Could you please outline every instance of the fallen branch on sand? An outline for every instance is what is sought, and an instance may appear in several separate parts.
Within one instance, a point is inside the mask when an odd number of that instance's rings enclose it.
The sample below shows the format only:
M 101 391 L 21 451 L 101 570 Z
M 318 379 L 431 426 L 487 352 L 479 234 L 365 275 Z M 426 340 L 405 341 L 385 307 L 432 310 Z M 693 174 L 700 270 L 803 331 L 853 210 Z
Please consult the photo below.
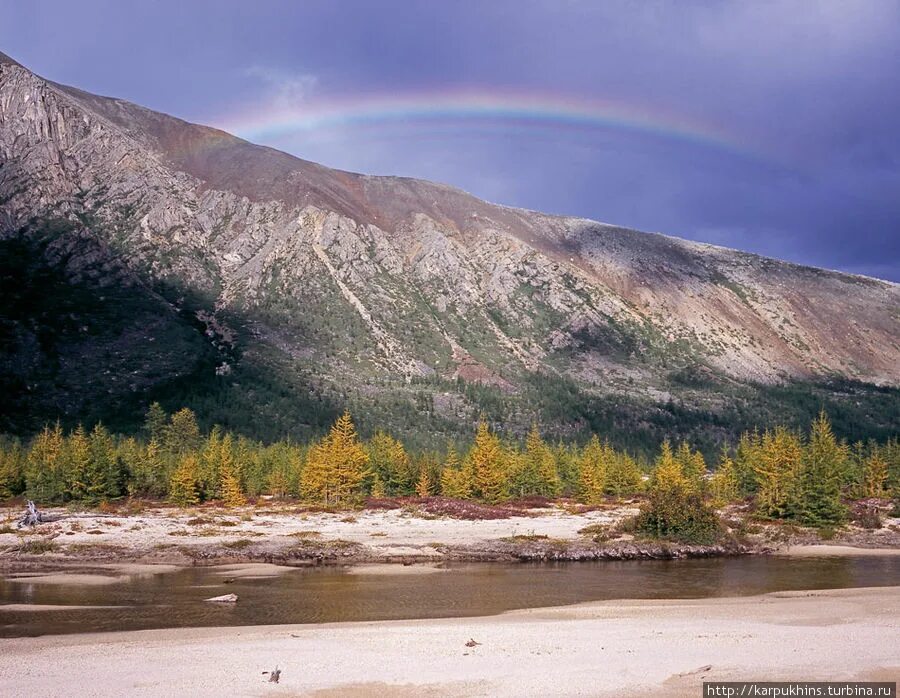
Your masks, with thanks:
M 18 528 L 30 527 L 33 528 L 39 524 L 53 522 L 69 518 L 116 518 L 115 515 L 94 513 L 88 514 L 49 514 L 39 511 L 33 500 L 28 500 L 26 512 L 17 523 Z
M 38 510 L 34 502 L 30 500 L 27 503 L 27 509 L 25 515 L 18 521 L 17 525 L 19 528 L 28 527 L 33 527 L 40 523 L 46 522 L 50 520 L 47 516 Z

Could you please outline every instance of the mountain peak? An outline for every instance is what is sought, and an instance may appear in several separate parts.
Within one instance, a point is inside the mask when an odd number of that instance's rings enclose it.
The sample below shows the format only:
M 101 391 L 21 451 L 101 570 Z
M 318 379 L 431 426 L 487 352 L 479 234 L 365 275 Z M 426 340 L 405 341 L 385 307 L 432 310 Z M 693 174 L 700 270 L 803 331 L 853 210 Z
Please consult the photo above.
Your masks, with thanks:
M 36 422 L 103 404 L 134 412 L 156 394 L 192 396 L 207 406 L 235 403 L 283 428 L 322 406 L 353 398 L 388 420 L 384 405 L 396 406 L 396 415 L 442 425 L 465 424 L 487 410 L 504 410 L 527 423 L 536 414 L 556 414 L 562 431 L 622 409 L 664 410 L 679 404 L 703 413 L 714 412 L 766 385 L 838 377 L 893 386 L 900 384 L 900 285 L 812 268 L 609 225 L 489 204 L 453 187 L 405 178 L 364 176 L 336 170 L 120 100 L 2 71 L 0 79 L 0 245 L 0 259 L 18 260 L 9 274 L 25 274 L 13 289 L 28 288 L 30 278 L 52 278 L 51 291 L 15 303 L 10 342 L 0 343 L 0 375 L 13 375 L 0 431 L 24 414 Z M 487 392 L 461 390 L 459 383 L 481 383 Z M 256 398 L 232 394 L 244 384 Z

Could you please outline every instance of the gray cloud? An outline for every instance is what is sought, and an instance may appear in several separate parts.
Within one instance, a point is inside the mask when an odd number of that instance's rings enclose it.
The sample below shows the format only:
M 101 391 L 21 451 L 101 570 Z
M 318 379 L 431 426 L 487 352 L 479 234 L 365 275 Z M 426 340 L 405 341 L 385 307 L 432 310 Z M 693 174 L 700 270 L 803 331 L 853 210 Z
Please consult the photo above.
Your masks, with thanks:
M 576 98 L 616 100 L 722 128 L 749 150 L 765 154 L 770 163 L 672 139 L 614 129 L 561 130 L 470 123 L 436 129 L 421 125 L 367 126 L 288 136 L 270 144 L 345 169 L 419 176 L 448 182 L 498 202 L 583 216 L 728 245 L 803 262 L 900 280 L 900 3 L 860 0 L 757 2 L 495 0 L 489 3 L 464 0 L 448 3 L 352 0 L 251 4 L 237 1 L 135 4 L 104 1 L 80 3 L 0 0 L 0 48 L 47 77 L 200 121 L 214 121 L 249 104 L 314 105 L 321 100 L 476 86 L 486 89 L 551 92 Z

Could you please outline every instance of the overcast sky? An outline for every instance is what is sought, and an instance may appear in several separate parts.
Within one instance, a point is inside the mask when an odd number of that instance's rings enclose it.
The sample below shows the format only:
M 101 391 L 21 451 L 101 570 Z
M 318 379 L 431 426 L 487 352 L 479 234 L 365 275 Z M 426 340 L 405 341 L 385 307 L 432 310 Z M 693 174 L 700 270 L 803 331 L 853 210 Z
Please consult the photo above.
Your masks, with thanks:
M 98 93 L 121 97 L 183 118 L 237 130 L 238 134 L 331 166 L 370 173 L 407 175 L 450 183 L 494 202 L 572 215 L 734 247 L 801 262 L 900 281 L 900 2 L 873 0 L 822 2 L 688 2 L 548 0 L 396 0 L 93 2 L 0 0 L 0 49 L 45 77 Z M 499 112 L 484 120 L 451 108 L 438 119 L 399 114 L 388 118 L 329 119 L 271 131 L 246 126 L 266 122 L 270 114 L 359 113 L 359 103 L 427 101 L 429 94 L 452 106 L 455 94 L 516 95 L 516 104 L 613 104 L 619 114 L 642 114 L 650 127 L 633 128 L 625 121 L 571 126 L 549 114 L 533 120 Z

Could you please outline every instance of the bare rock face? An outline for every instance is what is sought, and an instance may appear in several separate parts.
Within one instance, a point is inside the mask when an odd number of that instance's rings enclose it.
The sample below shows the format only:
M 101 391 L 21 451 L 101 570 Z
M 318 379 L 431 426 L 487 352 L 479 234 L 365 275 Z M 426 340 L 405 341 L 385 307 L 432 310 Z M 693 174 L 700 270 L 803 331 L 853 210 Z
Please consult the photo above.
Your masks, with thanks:
M 44 80 L 0 53 L 0 240 L 8 263 L 0 280 L 6 293 L 0 321 L 0 380 L 21 420 L 3 414 L 6 428 L 30 428 L 33 419 L 82 414 L 99 400 L 136 413 L 155 395 L 174 399 L 199 382 L 217 395 L 254 376 L 314 411 L 345 403 L 374 405 L 387 395 L 445 426 L 470 420 L 483 406 L 462 384 L 477 382 L 515 402 L 509 414 L 533 415 L 535 376 L 586 395 L 620 396 L 659 403 L 674 399 L 711 409 L 736 386 L 843 378 L 895 388 L 900 381 L 900 286 L 879 280 L 805 267 L 722 248 L 597 223 L 492 205 L 447 186 L 400 178 L 372 177 L 337 171 L 115 99 L 100 97 Z M 298 413 L 293 419 L 314 427 L 317 421 Z

